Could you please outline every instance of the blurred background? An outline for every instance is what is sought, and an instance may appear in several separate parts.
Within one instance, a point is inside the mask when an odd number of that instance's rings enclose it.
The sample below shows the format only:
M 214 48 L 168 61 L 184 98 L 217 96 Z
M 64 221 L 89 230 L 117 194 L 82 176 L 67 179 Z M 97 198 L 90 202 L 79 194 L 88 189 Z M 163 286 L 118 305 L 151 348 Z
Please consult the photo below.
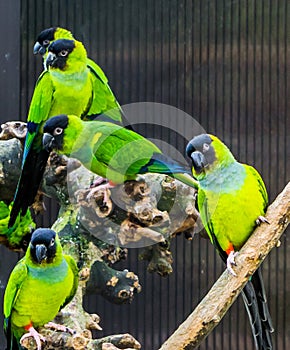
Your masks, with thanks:
M 0 0 L 0 122 L 20 119 L 25 121 L 36 79 L 42 70 L 41 59 L 33 55 L 33 45 L 40 31 L 50 26 L 60 26 L 70 29 L 78 40 L 83 42 L 90 57 L 100 65 L 108 77 L 111 87 L 121 104 L 146 101 L 163 103 L 179 108 L 193 117 L 209 132 L 215 134 L 229 146 L 238 160 L 251 164 L 261 173 L 272 201 L 289 180 L 290 168 L 290 62 L 290 4 L 288 0 L 247 0 L 59 0 Z M 173 272 L 169 277 L 163 278 L 146 272 L 146 263 L 138 261 L 139 249 L 130 249 L 128 260 L 115 267 L 119 269 L 126 267 L 138 275 L 143 288 L 131 305 L 118 306 L 111 304 L 99 296 L 88 296 L 85 301 L 86 310 L 100 314 L 103 331 L 98 333 L 98 338 L 107 334 L 129 332 L 142 343 L 142 350 L 156 350 L 189 314 L 225 268 L 209 242 L 196 236 L 190 242 L 180 236 L 172 241 Z M 275 349 L 290 349 L 290 341 L 290 258 L 290 238 L 283 234 L 280 249 L 274 249 L 263 264 L 263 273 L 275 331 L 273 337 Z M 199 348 L 205 350 L 254 349 L 249 323 L 240 297 L 220 324 Z M 15 254 L 0 246 L 0 280 L 1 304 L 5 286 L 10 272 L 19 256 Z M 57 214 L 57 205 L 49 202 L 42 226 L 50 226 Z M 176 144 L 176 140 L 165 135 L 173 146 L 184 154 L 184 145 Z M 4 336 L 0 332 L 0 350 L 4 349 Z

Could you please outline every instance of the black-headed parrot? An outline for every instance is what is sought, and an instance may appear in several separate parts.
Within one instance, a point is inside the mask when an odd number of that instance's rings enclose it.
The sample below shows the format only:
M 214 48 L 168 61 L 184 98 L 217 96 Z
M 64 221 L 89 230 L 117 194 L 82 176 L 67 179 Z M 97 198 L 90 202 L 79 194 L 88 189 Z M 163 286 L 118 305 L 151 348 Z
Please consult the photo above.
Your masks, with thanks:
M 190 169 L 173 160 L 161 152 L 159 148 L 149 140 L 137 133 L 109 122 L 83 121 L 73 115 L 60 115 L 50 118 L 44 125 L 43 147 L 49 151 L 54 150 L 61 154 L 65 154 L 81 161 L 83 165 L 93 172 L 109 180 L 109 184 L 103 185 L 107 188 L 116 184 L 120 184 L 128 180 L 132 180 L 136 179 L 137 174 L 152 173 L 157 173 L 166 174 L 196 189 L 197 184 L 190 174 Z
M 122 125 L 126 123 L 120 106 L 108 86 L 106 81 L 87 65 L 87 53 L 82 43 L 78 41 L 70 39 L 60 39 L 53 42 L 49 45 L 45 63 L 48 68 L 40 76 L 36 84 L 29 111 L 27 122 L 27 126 L 28 130 L 25 143 L 21 173 L 14 198 L 14 202 L 10 217 L 9 227 L 13 225 L 19 213 L 24 216 L 27 209 L 33 202 L 38 189 L 41 182 L 48 157 L 48 152 L 42 148 L 42 130 L 44 122 L 50 117 L 54 115 L 63 113 L 76 115 L 81 118 L 90 120 L 93 119 L 108 120 Z
M 236 275 L 231 265 L 235 265 L 234 257 L 236 253 L 243 245 L 252 233 L 256 226 L 265 221 L 264 215 L 268 202 L 267 192 L 263 180 L 257 171 L 251 166 L 237 162 L 227 146 L 215 136 L 208 134 L 202 134 L 192 139 L 185 149 L 192 162 L 192 173 L 199 183 L 197 199 L 201 219 L 212 243 L 215 247 L 226 264 L 229 272 Z M 256 348 L 260 350 L 272 349 L 271 333 L 274 331 L 267 303 L 264 286 L 260 269 L 258 269 L 250 279 L 242 291 L 243 298 L 250 320 Z
M 17 264 L 12 271 L 5 291 L 3 308 L 4 312 L 4 329 L 7 339 L 7 346 L 8 350 L 21 349 L 21 342 L 28 337 L 33 337 L 36 342 L 38 350 L 41 350 L 41 341 L 45 341 L 44 337 L 37 332 L 36 328 L 49 323 L 50 328 L 61 329 L 61 325 L 56 325 L 51 322 L 60 310 L 72 300 L 76 292 L 78 284 L 78 269 L 75 261 L 71 256 L 63 254 L 61 245 L 58 236 L 53 230 L 43 228 L 39 228 L 32 233 L 31 241 L 25 255 Z

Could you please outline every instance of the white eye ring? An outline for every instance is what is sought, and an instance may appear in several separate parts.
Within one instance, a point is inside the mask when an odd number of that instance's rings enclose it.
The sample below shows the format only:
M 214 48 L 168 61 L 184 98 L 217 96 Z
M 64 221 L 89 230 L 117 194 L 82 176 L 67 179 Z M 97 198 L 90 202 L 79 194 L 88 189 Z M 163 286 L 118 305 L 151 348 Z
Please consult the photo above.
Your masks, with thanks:
M 48 46 L 50 43 L 51 42 L 47 39 L 43 41 L 43 45 Z
M 53 237 L 50 242 L 50 246 L 53 246 L 55 242 L 55 239 Z
M 53 134 L 56 135 L 60 135 L 63 131 L 63 129 L 59 127 L 58 127 L 54 130 Z
M 209 150 L 210 146 L 206 143 L 204 143 L 203 146 L 203 152 L 207 152 Z
M 68 51 L 66 50 L 62 50 L 59 54 L 60 56 L 65 57 L 68 55 Z

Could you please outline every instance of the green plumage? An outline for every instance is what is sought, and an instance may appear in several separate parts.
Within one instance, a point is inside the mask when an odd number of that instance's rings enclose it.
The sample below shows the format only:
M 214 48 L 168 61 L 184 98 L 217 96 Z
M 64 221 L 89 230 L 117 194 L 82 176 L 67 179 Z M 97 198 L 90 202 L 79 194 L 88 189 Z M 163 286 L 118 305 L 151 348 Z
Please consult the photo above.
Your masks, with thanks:
M 226 263 L 229 254 L 241 248 L 250 236 L 257 225 L 257 221 L 264 215 L 268 202 L 268 198 L 265 186 L 259 173 L 251 166 L 237 162 L 227 147 L 216 136 L 203 134 L 196 137 L 187 144 L 187 154 L 192 160 L 192 172 L 194 177 L 198 179 L 199 184 L 198 191 L 198 206 L 203 224 L 212 242 Z M 270 334 L 273 330 L 272 323 L 267 304 L 261 273 L 257 270 L 243 290 L 243 298 L 250 317 L 255 343 L 257 349 L 272 349 L 272 344 Z
M 36 84 L 30 106 L 27 122 L 28 130 L 23 155 L 22 170 L 14 198 L 14 204 L 11 213 L 9 226 L 13 225 L 19 213 L 25 214 L 28 208 L 33 202 L 41 181 L 48 157 L 48 153 L 42 148 L 42 130 L 44 122 L 51 116 L 59 114 L 73 114 L 84 119 L 105 119 L 122 125 L 125 120 L 123 116 L 121 108 L 109 87 L 107 78 L 99 66 L 87 57 L 86 51 L 82 43 L 72 39 L 71 34 L 67 35 L 66 30 L 57 30 L 58 35 L 63 35 L 65 39 L 52 40 L 45 55 L 47 69 L 40 76 Z
M 35 260 L 32 251 L 38 244 L 30 244 L 24 258 L 19 261 L 13 270 L 11 274 L 5 291 L 3 308 L 5 320 L 4 329 L 6 333 L 8 341 L 8 349 L 14 349 L 15 339 L 18 343 L 22 335 L 27 331 L 24 327 L 32 326 L 37 327 L 42 326 L 53 319 L 61 308 L 71 301 L 76 291 L 78 283 L 78 270 L 75 261 L 69 256 L 63 255 L 61 246 L 58 238 L 52 230 L 44 229 L 38 229 L 32 235 L 32 243 L 36 235 L 40 234 L 44 237 L 53 233 L 54 240 L 47 244 L 47 251 L 55 244 L 55 252 L 53 256 L 40 262 Z M 46 243 L 44 238 L 44 245 Z
M 137 174 L 143 174 L 149 172 L 167 174 L 193 187 L 196 187 L 196 182 L 189 174 L 189 169 L 183 166 L 161 153 L 160 149 L 150 141 L 137 133 L 107 122 L 85 122 L 73 115 L 67 116 L 63 115 L 51 118 L 44 126 L 44 143 L 48 149 L 54 148 L 59 152 L 78 159 L 90 170 L 116 184 L 122 183 L 127 180 L 131 180 L 135 179 Z M 47 138 L 49 139 L 48 145 Z
M 21 217 L 17 217 L 16 221 L 12 227 L 8 228 L 8 224 L 10 217 L 10 213 L 12 206 L 12 202 L 10 205 L 6 205 L 3 201 L 0 201 L 0 241 L 11 249 L 18 249 L 23 248 L 23 244 L 25 244 L 28 242 L 23 242 L 24 239 L 30 237 L 31 233 L 35 228 L 35 224 L 32 219 L 29 211 Z

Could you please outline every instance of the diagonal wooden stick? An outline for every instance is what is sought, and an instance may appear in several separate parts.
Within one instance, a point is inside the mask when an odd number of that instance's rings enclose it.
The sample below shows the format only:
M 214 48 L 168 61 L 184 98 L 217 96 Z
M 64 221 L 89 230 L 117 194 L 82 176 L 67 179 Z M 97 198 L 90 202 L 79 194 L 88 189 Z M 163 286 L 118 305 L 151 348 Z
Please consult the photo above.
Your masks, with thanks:
M 166 341 L 159 350 L 168 350 L 195 349 L 209 334 L 218 324 L 231 306 L 251 276 L 274 247 L 279 247 L 280 243 L 279 239 L 288 226 L 290 219 L 290 181 L 283 190 L 269 207 L 266 214 L 266 217 L 270 224 L 264 223 L 256 229 L 252 235 L 240 251 L 236 259 L 237 266 L 234 269 L 237 274 L 237 277 L 230 275 L 226 270 L 216 282 L 204 298 L 190 315 Z

